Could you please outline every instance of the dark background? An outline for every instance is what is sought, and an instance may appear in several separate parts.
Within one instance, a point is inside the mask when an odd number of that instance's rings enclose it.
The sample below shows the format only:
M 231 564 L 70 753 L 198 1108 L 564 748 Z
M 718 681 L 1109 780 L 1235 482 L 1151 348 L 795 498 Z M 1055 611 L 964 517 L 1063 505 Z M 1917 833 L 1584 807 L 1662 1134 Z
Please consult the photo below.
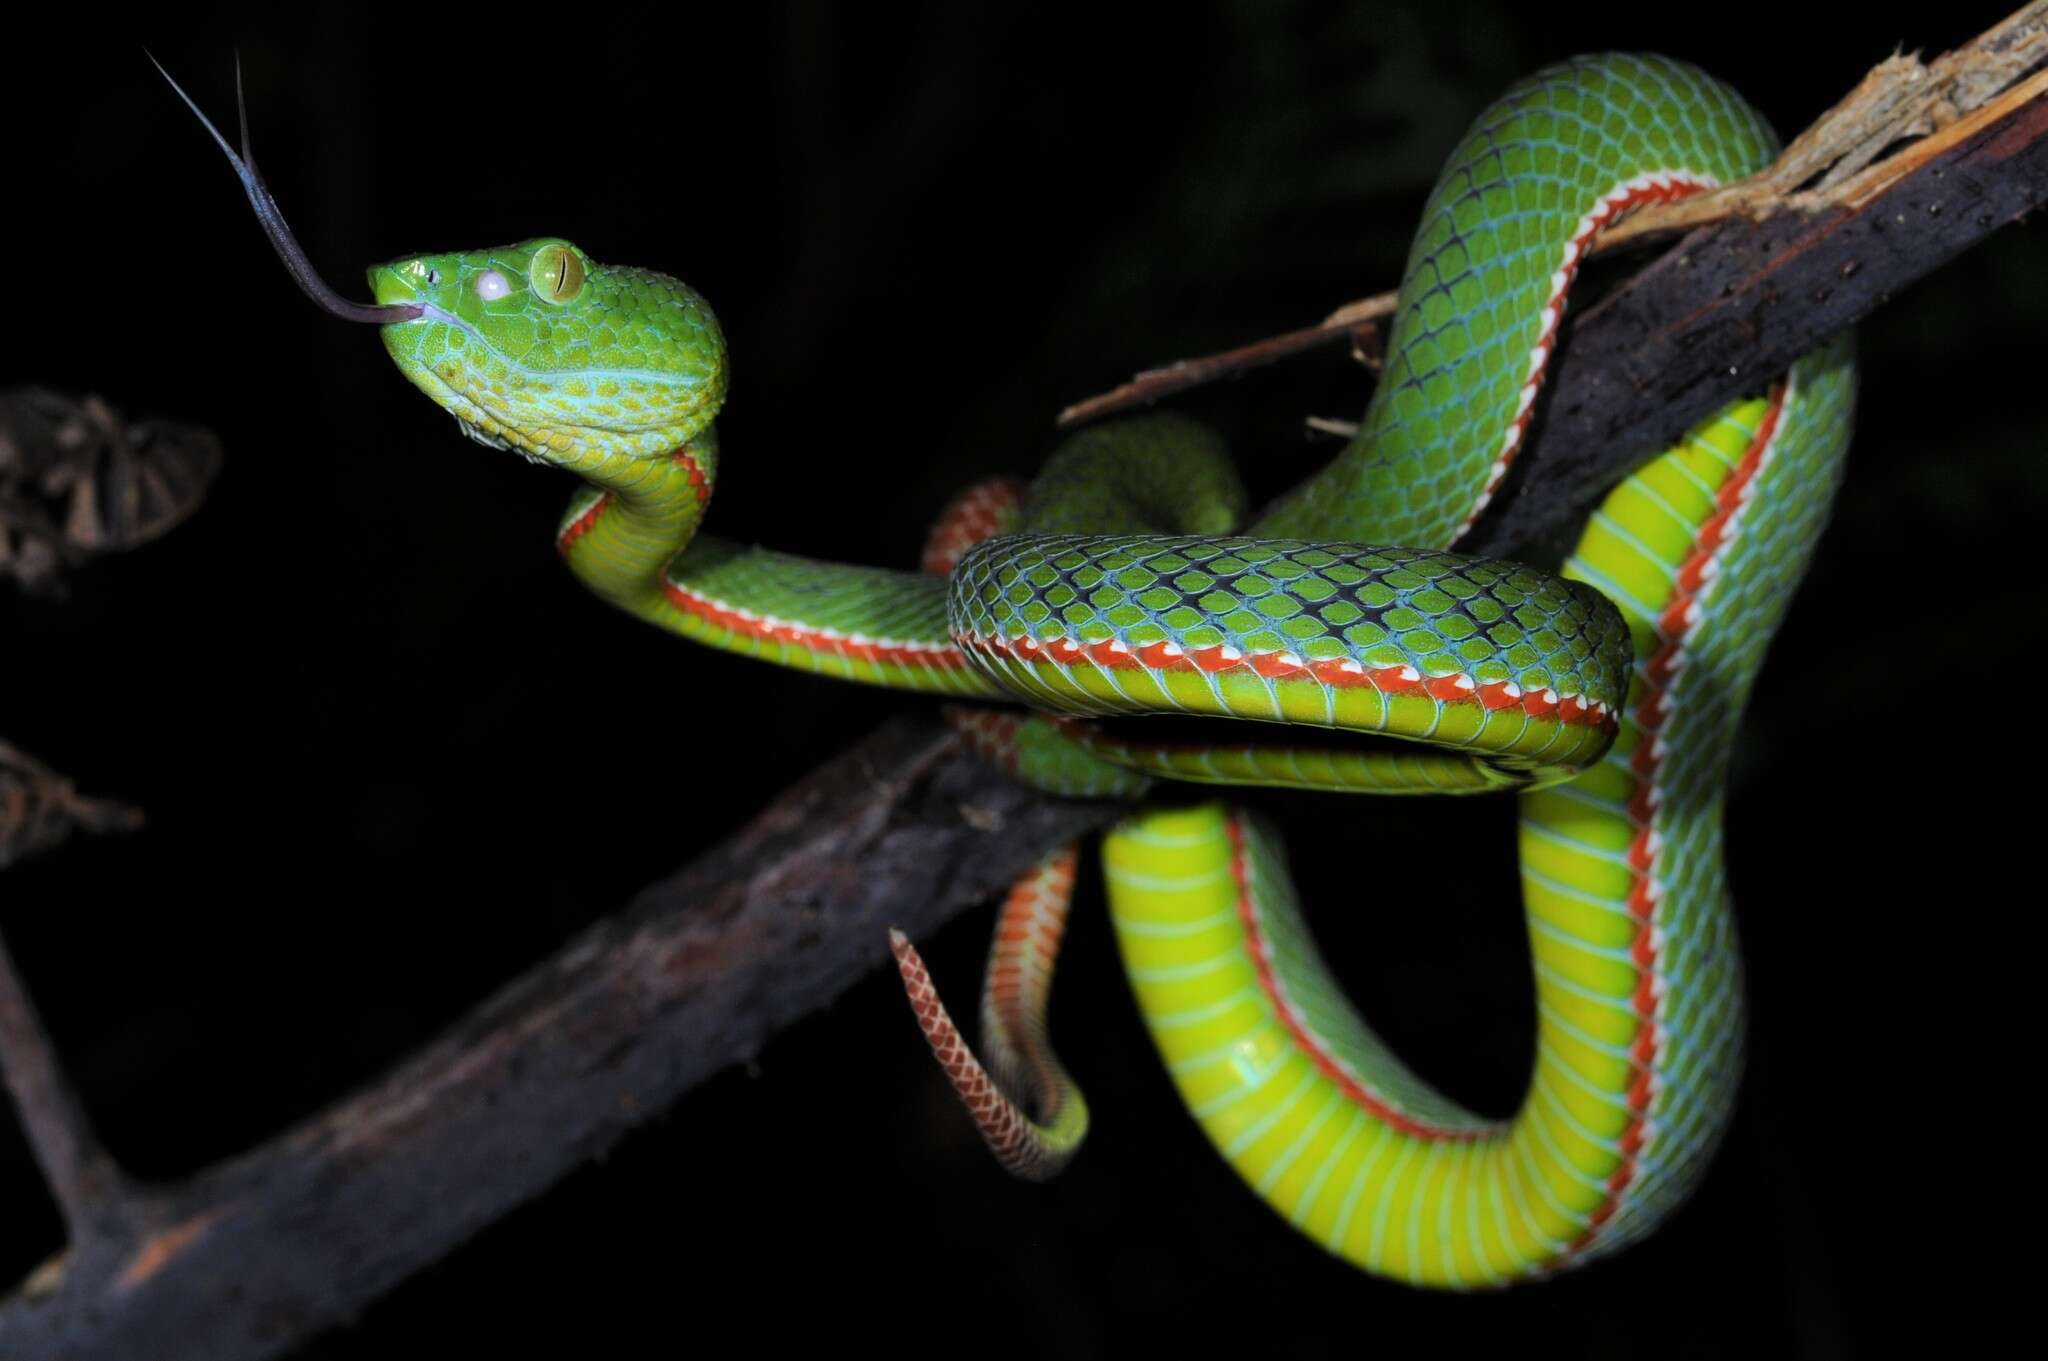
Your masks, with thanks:
M 241 49 L 260 162 L 312 257 L 346 295 L 369 260 L 550 234 L 688 279 L 719 309 L 736 360 L 714 530 L 827 558 L 905 565 L 951 489 L 1042 458 L 1054 410 L 1147 364 L 1293 328 L 1393 281 L 1431 175 L 1466 120 L 1517 75 L 1578 50 L 1643 47 L 1693 59 L 1742 87 L 1783 132 L 1801 129 L 1898 43 L 1939 52 L 1989 26 L 2002 3 L 1842 10 L 1839 31 L 1788 32 L 1784 3 L 1563 16 L 1548 6 L 1427 3 L 1015 11 L 964 6 L 562 6 L 547 14 L 210 10 L 5 55 L 7 303 L 1 384 L 36 381 L 218 429 L 228 464 L 203 512 L 163 542 L 85 571 L 62 604 L 0 598 L 0 732 L 81 782 L 150 811 L 139 836 L 70 846 L 0 880 L 0 921 L 98 1124 L 129 1169 L 174 1178 L 270 1135 L 399 1060 L 511 976 L 746 819 L 778 789 L 913 699 L 840 686 L 695 648 L 594 605 L 549 549 L 568 479 L 469 444 L 395 373 L 372 335 L 314 313 L 270 256 L 225 165 L 137 50 L 146 41 L 216 118 L 232 119 L 231 48 Z M 1050 1187 L 1011 1184 L 989 1165 L 882 973 L 529 1206 L 300 1354 L 318 1359 L 586 1344 L 651 1328 L 675 1347 L 735 1325 L 766 1346 L 929 1336 L 947 1346 L 1083 1354 L 1251 1321 L 1285 1354 L 1347 1354 L 1432 1336 L 1463 1352 L 1527 1339 L 1588 1356 L 1852 1351 L 1883 1341 L 1976 1235 L 1958 1207 L 2003 1199 L 1984 1137 L 2033 956 L 2010 922 L 2039 892 L 2017 784 L 2039 719 L 2040 384 L 2048 263 L 2039 224 L 2008 231 L 1894 301 L 1863 329 L 1866 390 L 1846 494 L 1753 703 L 1730 793 L 1731 870 L 1753 983 L 1752 1060 L 1736 1125 L 1698 1197 L 1645 1246 L 1554 1283 L 1495 1296 L 1442 1299 L 1375 1282 L 1320 1254 L 1239 1187 L 1180 1108 L 1130 1004 L 1092 882 L 1079 903 L 1055 1008 L 1057 1036 L 1098 1117 L 1088 1150 Z M 1422 806 L 1279 797 L 1318 928 L 1354 995 L 1417 1066 L 1484 1111 L 1511 1110 L 1530 1058 L 1530 1004 L 1506 802 Z M 1328 455 L 1300 417 L 1356 415 L 1367 381 L 1332 351 L 1248 376 L 1184 403 L 1228 430 L 1259 491 L 1276 491 Z M 0 1120 L 0 1277 L 15 1278 L 58 1247 L 59 1224 L 9 1117 Z M 941 985 L 968 1011 L 990 920 L 973 913 L 930 943 Z M 635 729 L 591 724 L 587 704 L 643 703 Z

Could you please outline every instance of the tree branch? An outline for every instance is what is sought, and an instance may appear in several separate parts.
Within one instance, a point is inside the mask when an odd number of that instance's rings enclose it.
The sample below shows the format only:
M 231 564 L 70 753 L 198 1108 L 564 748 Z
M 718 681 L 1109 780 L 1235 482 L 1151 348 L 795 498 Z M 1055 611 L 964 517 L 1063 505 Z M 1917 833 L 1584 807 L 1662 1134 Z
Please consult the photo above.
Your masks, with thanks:
M 0 942 L 0 1070 L 31 1147 L 75 1242 L 106 1232 L 107 1226 L 100 1223 L 112 1210 L 117 1218 L 125 1198 L 121 1175 L 91 1130 L 82 1106 L 67 1079 L 7 948 Z
M 1757 385 L 1823 340 L 1871 313 L 1893 295 L 2048 199 L 2048 70 L 1944 132 L 1910 170 L 1890 170 L 1888 161 L 1845 183 L 1846 197 L 1820 212 L 1778 208 L 1759 220 L 1736 216 L 1698 230 L 1566 328 L 1544 408 L 1516 470 L 1521 489 L 1482 520 L 1460 546 L 1478 553 L 1502 553 L 1555 537 L 1577 523 L 1609 486 L 1727 400 Z
M 994 895 L 1048 848 L 1108 822 L 1117 807 L 1049 799 L 1027 792 L 962 753 L 933 717 L 893 722 L 783 795 L 739 834 L 566 945 L 385 1079 L 293 1130 L 180 1186 L 120 1193 L 123 1229 L 74 1221 L 72 1247 L 0 1307 L 0 1352 L 15 1361 L 78 1356 L 204 1356 L 213 1361 L 254 1361 L 334 1324 L 555 1181 L 717 1071 L 752 1057 L 773 1033 L 830 1002 L 887 956 L 887 927 L 924 935 L 958 911 Z M 0 986 L 0 1023 L 10 1015 Z
M 1607 487 L 1762 374 L 1778 372 L 1812 345 L 1865 316 L 1893 294 L 2041 202 L 2048 187 L 2048 70 L 2048 0 L 2035 0 L 1969 44 L 1928 64 L 1898 55 L 1881 64 L 1758 176 L 1715 192 L 1637 213 L 1595 237 L 1594 255 L 1692 227 L 1697 230 L 1597 307 L 1570 322 L 1515 474 L 1524 494 L 1500 497 L 1460 547 L 1494 555 L 1553 539 L 1578 521 Z M 1067 406 L 1057 421 L 1066 428 L 1147 404 L 1253 367 L 1349 338 L 1370 364 L 1372 329 L 1395 309 L 1395 292 L 1343 304 L 1318 325 L 1146 371 L 1113 391 Z

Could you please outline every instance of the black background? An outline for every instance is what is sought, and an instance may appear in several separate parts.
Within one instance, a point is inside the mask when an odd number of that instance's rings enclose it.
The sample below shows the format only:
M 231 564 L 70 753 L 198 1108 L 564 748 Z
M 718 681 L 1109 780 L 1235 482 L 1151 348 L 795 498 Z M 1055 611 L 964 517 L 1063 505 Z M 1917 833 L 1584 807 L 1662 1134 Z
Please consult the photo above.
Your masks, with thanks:
M 5 383 L 37 381 L 218 429 L 229 462 L 204 511 L 162 543 L 85 571 L 63 604 L 0 599 L 0 732 L 97 791 L 147 807 L 145 833 L 67 848 L 0 880 L 0 922 L 111 1147 L 139 1175 L 177 1177 L 279 1130 L 399 1060 L 502 982 L 745 819 L 793 777 L 915 699 L 844 687 L 695 648 L 594 605 L 548 546 L 568 479 L 472 445 L 394 373 L 373 335 L 315 314 L 270 256 L 226 167 L 137 50 L 147 41 L 207 109 L 232 118 L 231 47 L 241 48 L 260 162 L 312 257 L 346 295 L 369 260 L 550 234 L 688 279 L 718 308 L 735 357 L 714 530 L 826 558 L 911 565 L 925 522 L 958 485 L 1040 460 L 1054 410 L 1145 365 L 1295 327 L 1393 282 L 1430 176 L 1466 120 L 1512 78 L 1576 50 L 1641 47 L 1693 59 L 1743 88 L 1782 131 L 1802 128 L 1898 43 L 1939 52 L 1989 25 L 2001 4 L 1840 11 L 1835 31 L 1788 32 L 1786 4 L 1586 14 L 1440 2 L 1021 11 L 960 6 L 564 6 L 540 14 L 221 9 L 4 57 L 9 143 Z M 1569 1279 L 1495 1296 L 1443 1299 L 1368 1280 L 1296 1237 L 1234 1181 L 1181 1110 L 1137 1020 L 1091 885 L 1080 901 L 1054 1010 L 1057 1036 L 1098 1117 L 1088 1150 L 1050 1187 L 1013 1185 L 988 1165 L 882 973 L 448 1259 L 299 1354 L 322 1359 L 591 1343 L 649 1328 L 681 1350 L 711 1327 L 742 1326 L 763 1346 L 930 1336 L 946 1345 L 1091 1355 L 1139 1339 L 1265 1325 L 1282 1354 L 1348 1354 L 1428 1336 L 1465 1351 L 1531 1339 L 1581 1355 L 1845 1352 L 1878 1342 L 1926 1291 L 1899 1283 L 1964 1251 L 1991 1165 L 1974 1157 L 2032 958 L 2008 924 L 2039 859 L 2006 785 L 2038 724 L 2039 526 L 2048 520 L 2038 383 L 2048 267 L 2039 224 L 2009 230 L 1884 308 L 1862 331 L 1867 380 L 1846 494 L 1756 696 L 1731 783 L 1730 862 L 1753 985 L 1752 1062 L 1735 1128 L 1698 1197 L 1648 1244 Z M 1352 991 L 1405 1055 L 1483 1111 L 1511 1110 L 1530 1056 L 1529 989 L 1514 890 L 1510 806 L 1278 798 L 1319 930 Z M 1257 373 L 1184 403 L 1226 429 L 1260 492 L 1278 490 L 1329 454 L 1300 417 L 1356 415 L 1367 382 L 1337 351 Z M 12 1122 L 0 1117 L 0 1275 L 12 1279 L 57 1248 L 60 1228 Z M 940 983 L 968 1010 L 989 918 L 971 913 L 930 943 Z

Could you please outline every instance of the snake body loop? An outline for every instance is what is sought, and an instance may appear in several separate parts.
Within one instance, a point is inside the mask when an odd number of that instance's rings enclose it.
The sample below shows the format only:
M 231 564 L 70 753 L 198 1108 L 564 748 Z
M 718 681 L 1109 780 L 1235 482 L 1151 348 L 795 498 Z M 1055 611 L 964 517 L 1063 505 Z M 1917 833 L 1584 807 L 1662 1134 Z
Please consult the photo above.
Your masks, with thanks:
M 1366 1270 L 1418 1284 L 1464 1288 L 1527 1279 L 1593 1258 L 1649 1231 L 1685 1196 L 1726 1123 L 1740 1061 L 1743 1001 L 1720 847 L 1724 773 L 1745 697 L 1820 530 L 1838 480 L 1855 380 L 1845 340 L 1805 357 L 1771 390 L 1731 406 L 1617 487 L 1590 518 L 1561 576 L 1451 551 L 1497 490 L 1529 427 L 1573 274 L 1595 230 L 1625 211 L 1755 172 L 1774 147 L 1768 128 L 1732 91 L 1690 66 L 1652 56 L 1582 57 L 1535 74 L 1483 112 L 1447 161 L 1412 247 L 1381 378 L 1355 439 L 1328 468 L 1256 520 L 1215 437 L 1169 414 L 1099 428 L 1068 442 L 1029 489 L 979 488 L 954 505 L 916 574 L 822 563 L 697 535 L 717 473 L 713 417 L 726 387 L 725 345 L 703 300 L 666 276 L 602 265 L 562 240 L 395 261 L 370 270 L 387 346 L 402 371 L 478 440 L 574 470 L 585 480 L 556 537 L 571 570 L 611 603 L 702 643 L 850 680 L 1031 707 L 1035 716 L 967 707 L 954 720 L 974 747 L 1049 790 L 1128 799 L 1161 780 L 1412 793 L 1520 790 L 1522 887 L 1537 989 L 1537 1056 L 1525 1100 L 1506 1120 L 1464 1112 L 1409 1071 L 1337 994 L 1296 905 L 1275 828 L 1224 803 L 1132 813 L 1105 839 L 1104 862 L 1118 941 L 1148 1026 L 1202 1130 L 1256 1191 L 1303 1233 Z M 1073 863 L 1056 855 L 1019 884 L 1001 918 L 982 1015 L 989 1070 L 962 1043 L 907 940 L 894 943 L 921 1025 L 1000 1159 L 1023 1175 L 1049 1175 L 1080 1145 L 1086 1106 L 1046 1042 L 1042 1016 Z M 1093 729 L 1089 717 L 1157 712 L 1245 718 L 1243 743 L 1173 746 Z M 1316 740 L 1336 729 L 1402 744 L 1341 749 Z M 1358 893 L 1373 892 L 1369 844 L 1355 866 Z

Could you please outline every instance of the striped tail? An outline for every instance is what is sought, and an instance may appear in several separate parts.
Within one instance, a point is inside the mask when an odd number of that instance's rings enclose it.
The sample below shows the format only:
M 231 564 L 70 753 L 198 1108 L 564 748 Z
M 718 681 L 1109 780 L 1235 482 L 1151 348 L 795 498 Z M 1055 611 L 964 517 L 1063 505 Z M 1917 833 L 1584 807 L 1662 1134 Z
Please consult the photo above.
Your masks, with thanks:
M 1065 1168 L 1084 1140 L 1089 1119 L 1083 1095 L 1051 1049 L 1046 1020 L 1051 982 L 1071 900 L 1078 848 L 1071 845 L 1049 854 L 1015 883 L 1001 911 L 984 978 L 981 1011 L 982 1040 L 990 1061 L 987 1069 L 978 1061 L 940 1000 L 921 958 L 903 932 L 891 930 L 891 946 L 913 1011 L 937 1061 L 1001 1167 L 1025 1180 L 1048 1180 Z M 1028 1094 L 1035 1116 L 1011 1093 Z

